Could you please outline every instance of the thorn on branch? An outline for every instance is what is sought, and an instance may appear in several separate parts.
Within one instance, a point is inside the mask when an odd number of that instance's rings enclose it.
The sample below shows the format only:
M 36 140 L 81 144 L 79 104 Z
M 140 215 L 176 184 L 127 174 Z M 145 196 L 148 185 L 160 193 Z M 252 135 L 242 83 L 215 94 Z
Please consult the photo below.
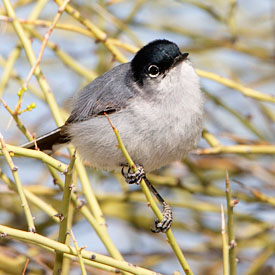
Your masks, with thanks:
M 9 235 L 7 233 L 3 232 L 1 233 L 0 234 L 0 238 L 5 238 Z
M 69 186 L 69 190 L 71 191 L 75 186 L 76 185 L 72 184 Z
M 55 217 L 59 218 L 59 219 L 61 223 L 64 219 L 64 215 L 62 213 L 58 213 L 54 215 Z
M 82 246 L 79 250 L 80 254 L 82 251 L 83 250 L 87 248 L 87 246 Z
M 36 229 L 34 227 L 30 227 L 29 229 L 28 227 L 28 231 L 32 233 L 36 233 Z
M 229 244 L 229 249 L 232 249 L 236 247 L 237 245 L 236 241 L 234 240 L 232 240 Z
M 78 205 L 77 205 L 76 209 L 80 209 L 81 208 L 86 204 L 84 200 L 79 200 L 80 204 Z
M 231 202 L 232 207 L 235 207 L 239 202 L 239 200 L 237 199 L 233 199 Z

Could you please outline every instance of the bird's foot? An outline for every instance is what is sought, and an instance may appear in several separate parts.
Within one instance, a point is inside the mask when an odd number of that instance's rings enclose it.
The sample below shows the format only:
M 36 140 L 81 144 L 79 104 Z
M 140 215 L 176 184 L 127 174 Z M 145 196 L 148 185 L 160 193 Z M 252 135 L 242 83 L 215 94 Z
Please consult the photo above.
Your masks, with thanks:
M 159 201 L 163 206 L 163 210 L 162 212 L 163 218 L 160 222 L 157 218 L 157 220 L 155 220 L 155 227 L 150 230 L 155 233 L 163 232 L 163 233 L 167 232 L 170 228 L 173 220 L 172 210 L 171 206 L 166 203 L 157 191 L 151 184 L 148 180 L 145 175 L 145 172 L 143 167 L 139 165 L 138 164 L 134 173 L 129 166 L 128 170 L 126 174 L 124 171 L 125 166 L 123 166 L 121 172 L 127 183 L 131 184 L 135 183 L 136 184 L 140 184 L 141 180 L 144 179 L 147 185 Z
M 167 232 L 170 228 L 173 220 L 172 210 L 171 206 L 164 202 L 163 203 L 163 208 L 162 215 L 163 213 L 163 218 L 160 222 L 157 218 L 157 220 L 155 220 L 155 228 L 152 228 L 151 231 L 155 233 L 163 232 L 163 233 Z
M 128 170 L 126 174 L 124 171 L 125 166 L 123 166 L 121 172 L 123 176 L 128 184 L 135 184 L 139 185 L 139 184 L 141 181 L 145 176 L 145 172 L 143 167 L 139 165 L 137 165 L 136 170 L 134 173 L 129 166 Z

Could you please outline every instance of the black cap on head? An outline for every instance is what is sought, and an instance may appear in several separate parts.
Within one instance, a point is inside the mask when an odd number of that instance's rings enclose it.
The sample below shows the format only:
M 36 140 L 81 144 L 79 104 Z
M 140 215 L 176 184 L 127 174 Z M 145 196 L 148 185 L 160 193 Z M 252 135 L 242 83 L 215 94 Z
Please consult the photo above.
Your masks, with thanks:
M 159 74 L 163 73 L 175 64 L 175 60 L 183 56 L 180 51 L 177 45 L 170 41 L 164 39 L 162 40 L 155 40 L 146 45 L 139 50 L 131 62 L 131 68 L 133 73 L 134 81 L 139 82 L 139 84 L 142 84 L 145 77 L 149 75 L 148 71 L 151 65 L 156 65 L 159 71 Z

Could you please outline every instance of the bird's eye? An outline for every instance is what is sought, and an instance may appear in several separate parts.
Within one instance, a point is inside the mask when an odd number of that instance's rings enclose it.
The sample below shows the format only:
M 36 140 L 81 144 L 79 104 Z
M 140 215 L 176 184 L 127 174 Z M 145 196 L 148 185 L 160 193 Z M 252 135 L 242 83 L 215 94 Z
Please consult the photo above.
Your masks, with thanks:
M 148 73 L 150 77 L 154 78 L 158 76 L 159 74 L 159 70 L 158 66 L 154 65 L 150 65 L 148 68 Z

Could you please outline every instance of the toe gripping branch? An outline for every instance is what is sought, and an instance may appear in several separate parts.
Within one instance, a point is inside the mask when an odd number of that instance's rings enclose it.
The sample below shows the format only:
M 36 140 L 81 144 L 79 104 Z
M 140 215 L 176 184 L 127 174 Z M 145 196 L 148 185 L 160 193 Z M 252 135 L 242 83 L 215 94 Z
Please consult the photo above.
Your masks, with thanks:
M 151 228 L 151 231 L 155 233 L 163 232 L 164 234 L 171 227 L 172 221 L 173 220 L 172 209 L 170 205 L 168 205 L 151 183 L 150 183 L 145 174 L 144 168 L 141 166 L 137 166 L 137 168 L 136 172 L 132 172 L 130 167 L 128 170 L 126 174 L 124 171 L 124 167 L 123 165 L 121 172 L 125 179 L 127 183 L 131 184 L 136 183 L 134 184 L 139 184 L 141 181 L 143 179 L 150 190 L 161 204 L 162 204 L 163 208 L 162 214 L 163 218 L 160 222 L 157 218 L 155 221 L 155 228 Z

